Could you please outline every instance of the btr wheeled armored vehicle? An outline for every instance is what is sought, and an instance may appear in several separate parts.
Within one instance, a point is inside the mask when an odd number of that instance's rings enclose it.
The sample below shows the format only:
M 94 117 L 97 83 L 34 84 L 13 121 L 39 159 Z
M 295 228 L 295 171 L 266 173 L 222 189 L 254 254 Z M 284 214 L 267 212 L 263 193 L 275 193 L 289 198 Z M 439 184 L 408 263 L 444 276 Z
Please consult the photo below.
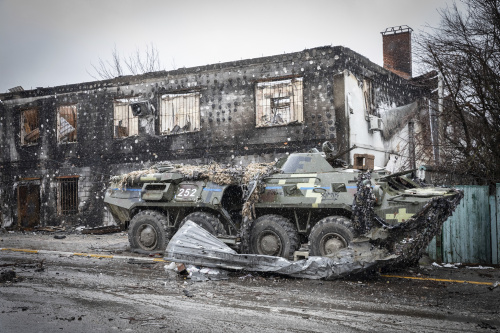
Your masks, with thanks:
M 219 165 L 197 166 L 177 165 L 166 163 L 155 166 L 148 170 L 135 172 L 113 178 L 105 197 L 105 202 L 118 224 L 128 231 L 130 244 L 133 249 L 151 252 L 164 250 L 171 236 L 188 220 L 193 221 L 232 247 L 244 253 L 262 254 L 288 258 L 304 244 L 308 244 L 309 255 L 320 256 L 331 254 L 348 245 L 352 239 L 370 230 L 373 225 L 391 227 L 407 220 L 423 210 L 424 206 L 433 198 L 454 198 L 458 193 L 452 189 L 421 186 L 421 182 L 413 180 L 409 172 L 387 175 L 376 172 L 366 173 L 362 171 L 340 167 L 331 153 L 331 145 L 325 144 L 323 153 L 314 149 L 307 153 L 294 153 L 276 163 L 251 165 L 245 168 L 228 167 L 224 168 Z

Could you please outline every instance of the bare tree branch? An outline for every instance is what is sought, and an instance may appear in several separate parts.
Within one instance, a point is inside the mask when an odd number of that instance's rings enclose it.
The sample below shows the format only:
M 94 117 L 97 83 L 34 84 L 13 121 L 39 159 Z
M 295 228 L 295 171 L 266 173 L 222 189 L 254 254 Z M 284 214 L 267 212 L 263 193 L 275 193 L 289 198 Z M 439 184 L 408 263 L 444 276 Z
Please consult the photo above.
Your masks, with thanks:
M 138 47 L 135 52 L 124 59 L 123 60 L 115 45 L 111 53 L 111 61 L 99 58 L 97 65 L 91 64 L 93 69 L 93 73 L 88 72 L 90 76 L 97 80 L 102 79 L 110 79 L 128 74 L 136 75 L 163 70 L 162 69 L 158 50 L 152 42 L 148 47 L 148 44 L 143 52 L 141 52 Z M 122 69 L 126 67 L 127 73 Z

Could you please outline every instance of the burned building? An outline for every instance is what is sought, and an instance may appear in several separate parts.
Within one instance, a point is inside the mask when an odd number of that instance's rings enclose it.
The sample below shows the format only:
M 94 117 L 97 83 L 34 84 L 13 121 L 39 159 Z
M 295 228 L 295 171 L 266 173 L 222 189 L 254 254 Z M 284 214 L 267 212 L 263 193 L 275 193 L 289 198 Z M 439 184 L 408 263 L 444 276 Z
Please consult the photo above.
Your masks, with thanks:
M 408 158 L 393 137 L 384 136 L 384 116 L 388 111 L 426 98 L 430 94 L 428 89 L 375 64 L 348 48 L 326 46 L 280 55 L 123 77 L 107 80 L 28 90 L 17 89 L 0 95 L 0 201 L 2 225 L 6 227 L 32 228 L 38 226 L 82 225 L 95 226 L 113 223 L 103 204 L 103 196 L 110 176 L 144 168 L 160 161 L 187 162 L 191 164 L 217 162 L 232 164 L 272 161 L 284 154 L 307 150 L 329 140 L 347 163 L 354 164 L 354 153 L 358 158 L 369 154 L 374 156 L 374 166 L 395 166 L 394 160 Z

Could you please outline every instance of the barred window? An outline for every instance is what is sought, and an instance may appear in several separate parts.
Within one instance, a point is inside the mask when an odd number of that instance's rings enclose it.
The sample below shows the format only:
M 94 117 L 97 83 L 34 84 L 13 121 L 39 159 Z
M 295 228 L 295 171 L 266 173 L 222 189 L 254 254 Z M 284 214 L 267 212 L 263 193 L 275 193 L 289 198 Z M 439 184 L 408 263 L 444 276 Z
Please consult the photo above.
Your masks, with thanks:
M 114 101 L 114 138 L 120 138 L 138 135 L 139 127 L 138 117 L 133 116 L 132 109 L 130 103 L 138 101 L 138 98 L 127 98 L 123 99 L 118 99 Z
M 39 121 L 39 115 L 37 109 L 29 109 L 31 110 L 26 110 L 21 113 L 21 141 L 21 145 L 27 145 L 39 143 L 38 142 L 40 136 Z
M 166 135 L 198 131 L 200 128 L 200 92 L 192 92 L 190 93 L 168 94 L 162 96 L 160 112 L 160 133 Z
M 258 82 L 256 86 L 256 127 L 263 127 L 284 125 L 296 122 L 299 123 L 303 122 L 303 91 L 302 78 L 295 78 L 293 79 L 263 82 Z
M 57 136 L 59 143 L 68 143 L 77 141 L 77 109 L 76 105 L 68 105 L 66 106 L 59 106 L 57 116 L 57 125 L 58 129 Z
M 59 215 L 70 215 L 78 213 L 78 176 L 69 176 L 67 177 L 63 177 L 57 178 L 57 210 Z

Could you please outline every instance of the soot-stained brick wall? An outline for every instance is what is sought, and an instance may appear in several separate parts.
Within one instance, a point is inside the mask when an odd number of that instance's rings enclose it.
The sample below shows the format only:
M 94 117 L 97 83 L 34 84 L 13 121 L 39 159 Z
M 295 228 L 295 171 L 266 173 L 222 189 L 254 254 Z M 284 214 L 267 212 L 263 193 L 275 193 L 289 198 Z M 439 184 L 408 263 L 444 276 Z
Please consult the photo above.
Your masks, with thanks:
M 376 103 L 396 106 L 408 104 L 427 92 L 371 62 L 366 58 L 344 47 L 321 47 L 294 53 L 141 75 L 121 77 L 115 79 L 47 88 L 0 95 L 0 112 L 1 121 L 0 134 L 2 190 L 0 196 L 4 225 L 15 226 L 18 222 L 18 185 L 33 181 L 40 181 L 40 226 L 71 225 L 97 226 L 111 222 L 103 204 L 103 195 L 110 176 L 146 167 L 158 161 L 171 161 L 191 163 L 208 163 L 212 161 L 243 164 L 272 161 L 285 154 L 317 147 L 325 140 L 330 140 L 339 151 L 346 149 L 344 140 L 339 139 L 349 133 L 345 123 L 335 115 L 344 106 L 342 80 L 333 78 L 346 70 L 361 80 L 367 76 L 373 82 Z M 114 100 L 135 96 L 149 100 L 158 112 L 162 95 L 198 91 L 200 95 L 200 131 L 169 135 L 160 135 L 157 113 L 154 118 L 155 132 L 123 138 L 114 138 Z M 304 122 L 274 127 L 256 127 L 255 110 L 255 85 L 262 80 L 291 78 L 302 77 Z M 78 213 L 69 215 L 57 215 L 57 182 L 59 177 L 78 176 Z M 57 107 L 63 105 L 77 105 L 77 140 L 73 143 L 57 143 Z M 40 139 L 37 144 L 24 146 L 20 142 L 21 111 L 34 108 L 38 109 L 40 122 Z

